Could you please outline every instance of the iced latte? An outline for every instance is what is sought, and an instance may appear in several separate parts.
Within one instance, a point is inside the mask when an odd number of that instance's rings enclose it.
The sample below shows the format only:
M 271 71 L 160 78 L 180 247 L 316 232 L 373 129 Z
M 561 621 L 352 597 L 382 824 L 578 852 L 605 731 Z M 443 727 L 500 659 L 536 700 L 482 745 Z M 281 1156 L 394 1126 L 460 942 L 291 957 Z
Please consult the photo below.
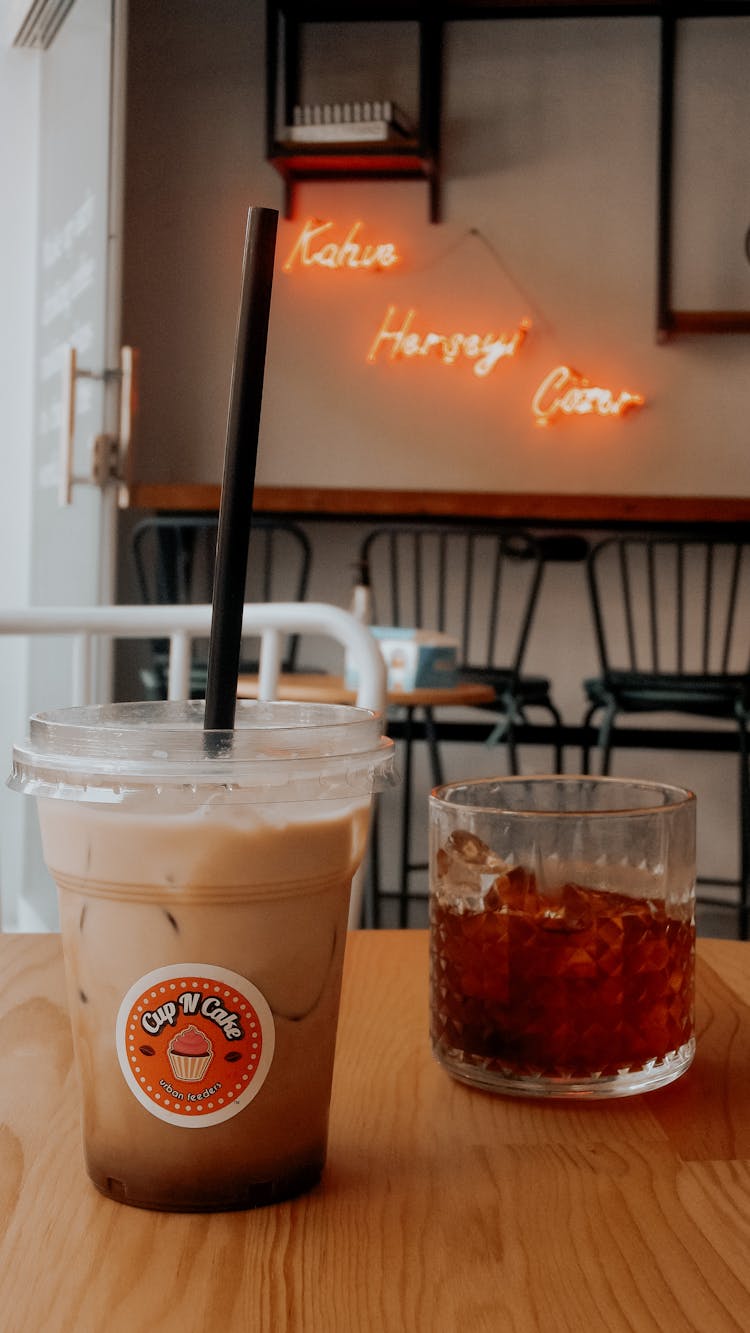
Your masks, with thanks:
M 195 705 L 119 706 L 112 724 L 93 716 L 103 710 L 71 710 L 33 720 L 30 742 L 16 751 L 14 786 L 37 793 L 45 859 L 58 886 L 70 1008 L 83 1105 L 84 1146 L 88 1171 L 101 1191 L 124 1202 L 152 1208 L 202 1210 L 249 1207 L 298 1194 L 318 1181 L 326 1158 L 327 1122 L 351 879 L 364 853 L 372 789 L 383 781 L 393 761 L 376 716 L 357 709 L 251 704 L 238 709 L 237 728 L 226 748 L 207 746 Z M 84 761 L 69 733 L 76 725 L 87 753 Z

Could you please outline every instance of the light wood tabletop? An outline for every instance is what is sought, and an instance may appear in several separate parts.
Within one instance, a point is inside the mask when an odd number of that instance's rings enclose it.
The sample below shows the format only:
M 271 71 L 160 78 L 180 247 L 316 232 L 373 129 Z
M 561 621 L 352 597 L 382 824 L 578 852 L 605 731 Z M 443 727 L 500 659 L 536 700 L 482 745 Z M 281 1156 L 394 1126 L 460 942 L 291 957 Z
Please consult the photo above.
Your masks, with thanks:
M 489 685 L 471 682 L 460 682 L 452 686 L 415 688 L 410 690 L 396 689 L 387 691 L 388 706 L 418 707 L 473 706 L 491 703 L 495 697 L 495 690 Z M 346 688 L 342 676 L 328 673 L 281 673 L 278 684 L 278 698 L 287 700 L 332 703 L 355 703 L 356 691 Z M 258 694 L 258 676 L 245 674 L 239 676 L 237 693 L 239 698 L 254 699 Z
M 4 1333 L 206 1333 L 213 1330 L 324 1333 L 497 1333 L 587 1333 L 594 1330 L 719 1333 L 750 1328 L 750 943 L 699 942 L 696 1061 L 678 1083 L 640 1097 L 575 1105 L 497 1098 L 453 1082 L 431 1058 L 427 1036 L 427 936 L 421 931 L 355 933 L 349 936 L 333 1097 L 328 1168 L 318 1189 L 295 1201 L 248 1213 L 180 1216 L 139 1211 L 101 1197 L 85 1177 L 58 936 L 0 936 L 0 1221 L 0 1326 Z

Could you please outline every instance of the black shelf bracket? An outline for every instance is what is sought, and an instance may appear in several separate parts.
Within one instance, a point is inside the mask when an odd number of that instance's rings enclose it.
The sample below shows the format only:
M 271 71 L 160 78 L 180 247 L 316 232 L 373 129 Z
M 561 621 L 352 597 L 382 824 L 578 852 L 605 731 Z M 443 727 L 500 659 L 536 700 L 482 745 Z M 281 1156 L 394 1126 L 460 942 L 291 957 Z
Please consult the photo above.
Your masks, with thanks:
M 318 16 L 313 5 L 301 18 L 298 6 L 287 0 L 266 0 L 266 157 L 281 175 L 284 183 L 284 216 L 289 220 L 294 214 L 296 184 L 303 181 L 348 181 L 373 179 L 424 180 L 428 188 L 428 213 L 431 224 L 441 220 L 440 133 L 441 125 L 443 18 L 423 14 L 415 20 L 419 31 L 418 84 L 419 123 L 416 138 L 401 144 L 364 142 L 347 144 L 324 142 L 313 144 L 291 144 L 280 139 L 276 128 L 279 114 L 291 125 L 301 83 L 301 30 L 303 22 L 326 21 L 325 9 Z M 340 17 L 338 21 L 354 23 L 377 16 L 368 12 Z M 387 15 L 388 21 L 413 21 L 408 12 L 404 17 Z
M 679 334 L 750 333 L 750 312 L 738 310 L 721 311 L 711 310 L 675 310 L 673 300 L 674 175 L 675 96 L 677 53 L 677 17 L 694 17 L 690 14 L 677 15 L 670 6 L 660 15 L 660 87 L 659 162 L 657 232 L 657 283 L 656 338 L 658 343 L 666 343 Z M 729 17 L 736 11 L 729 6 Z M 726 6 L 716 6 L 724 11 Z M 696 6 L 702 12 L 704 6 Z

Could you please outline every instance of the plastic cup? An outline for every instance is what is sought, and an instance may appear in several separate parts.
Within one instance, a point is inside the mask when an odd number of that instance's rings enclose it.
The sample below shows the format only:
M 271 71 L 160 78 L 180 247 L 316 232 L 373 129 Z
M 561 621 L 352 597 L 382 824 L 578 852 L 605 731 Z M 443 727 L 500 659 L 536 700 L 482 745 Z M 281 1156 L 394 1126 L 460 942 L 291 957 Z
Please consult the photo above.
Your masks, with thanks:
M 65 709 L 32 717 L 28 742 L 15 748 L 11 787 L 36 796 L 46 862 L 58 888 L 69 1003 L 82 1103 L 84 1152 L 89 1176 L 105 1195 L 136 1206 L 183 1212 L 247 1208 L 287 1198 L 314 1186 L 323 1171 L 350 885 L 365 849 L 372 792 L 392 779 L 392 743 L 383 737 L 381 715 L 355 707 L 286 703 L 240 703 L 234 732 L 203 732 L 203 703 L 153 703 Z
M 694 1056 L 695 840 L 695 797 L 685 789 L 644 781 L 581 777 L 539 777 L 479 780 L 436 788 L 430 799 L 431 1035 L 435 1057 L 454 1077 L 494 1092 L 529 1096 L 599 1098 L 641 1093 L 671 1082 L 687 1069 Z

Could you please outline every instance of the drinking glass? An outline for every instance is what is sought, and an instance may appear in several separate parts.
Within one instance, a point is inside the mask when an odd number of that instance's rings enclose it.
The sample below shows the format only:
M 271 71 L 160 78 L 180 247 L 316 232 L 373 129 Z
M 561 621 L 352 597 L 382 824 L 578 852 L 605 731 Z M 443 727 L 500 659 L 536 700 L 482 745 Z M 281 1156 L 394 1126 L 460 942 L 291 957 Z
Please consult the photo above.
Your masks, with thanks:
M 670 1083 L 687 1069 L 694 1056 L 695 848 L 695 796 L 686 789 L 652 782 L 581 776 L 482 779 L 438 787 L 430 798 L 430 903 L 431 1041 L 436 1058 L 455 1078 L 496 1092 L 547 1097 L 611 1097 L 639 1093 Z

